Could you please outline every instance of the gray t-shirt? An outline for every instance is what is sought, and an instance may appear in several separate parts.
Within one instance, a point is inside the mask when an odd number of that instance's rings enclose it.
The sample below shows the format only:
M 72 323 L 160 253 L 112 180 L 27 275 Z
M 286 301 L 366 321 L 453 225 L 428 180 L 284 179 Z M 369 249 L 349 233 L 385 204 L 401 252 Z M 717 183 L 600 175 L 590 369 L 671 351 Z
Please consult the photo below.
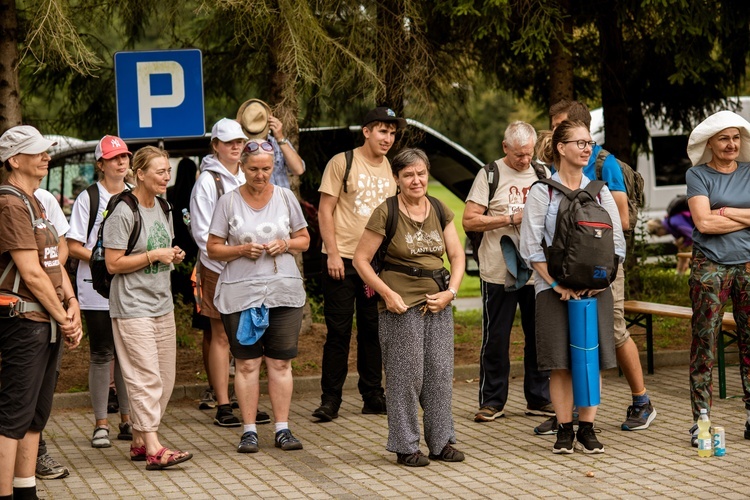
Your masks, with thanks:
M 110 298 L 110 317 L 115 318 L 157 317 L 168 313 L 174 309 L 171 292 L 170 272 L 173 266 L 161 263 L 152 258 L 153 264 L 131 273 L 115 275 L 111 285 Z M 142 223 L 140 235 L 131 255 L 141 254 L 147 251 L 163 248 L 171 248 L 174 235 L 171 215 L 168 219 L 163 211 L 159 202 L 155 201 L 154 207 L 149 208 L 139 205 Z M 126 250 L 129 237 L 134 224 L 133 212 L 125 202 L 119 202 L 104 224 L 103 241 L 104 248 Z
M 738 168 L 733 172 L 728 174 L 719 172 L 704 164 L 692 167 L 686 172 L 687 194 L 688 199 L 695 196 L 708 196 L 711 210 L 723 207 L 744 208 L 750 208 L 750 163 L 738 163 Z M 750 262 L 750 228 L 723 234 L 703 234 L 696 228 L 693 232 L 694 247 L 704 253 L 708 258 L 717 263 L 730 265 Z
M 285 252 L 273 258 L 264 252 L 259 259 L 253 260 L 242 257 L 227 263 L 220 274 L 213 303 L 222 314 L 231 314 L 264 304 L 268 307 L 303 307 L 306 297 L 301 276 L 293 255 Z M 307 226 L 300 205 L 290 190 L 274 185 L 272 197 L 262 209 L 254 209 L 246 203 L 237 189 L 223 195 L 218 201 L 209 230 L 211 234 L 227 240 L 228 245 L 234 246 L 252 242 L 262 244 L 278 239 L 288 239 L 291 234 Z

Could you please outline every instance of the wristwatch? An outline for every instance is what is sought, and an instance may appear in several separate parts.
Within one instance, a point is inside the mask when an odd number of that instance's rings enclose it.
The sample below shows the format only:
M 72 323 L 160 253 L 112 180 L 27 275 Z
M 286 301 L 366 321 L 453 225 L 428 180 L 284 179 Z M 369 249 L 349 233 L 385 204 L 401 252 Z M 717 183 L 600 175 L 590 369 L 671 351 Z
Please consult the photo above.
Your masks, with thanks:
M 457 292 L 456 290 L 452 288 L 448 288 L 447 290 L 451 292 L 453 295 L 453 300 L 456 300 L 457 296 Z
M 285 138 L 277 141 L 280 146 L 286 144 L 290 143 L 289 142 L 288 138 Z

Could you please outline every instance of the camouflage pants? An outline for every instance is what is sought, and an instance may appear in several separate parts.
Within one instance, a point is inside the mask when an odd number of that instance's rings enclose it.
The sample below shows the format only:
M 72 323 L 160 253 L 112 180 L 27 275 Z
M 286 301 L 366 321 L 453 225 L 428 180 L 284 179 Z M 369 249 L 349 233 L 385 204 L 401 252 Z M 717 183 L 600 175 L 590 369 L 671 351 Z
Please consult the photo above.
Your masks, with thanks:
M 712 370 L 715 360 L 714 353 L 717 337 L 720 331 L 725 303 L 731 298 L 733 306 L 733 313 L 737 326 L 737 343 L 739 350 L 740 371 L 744 393 L 743 402 L 750 409 L 750 326 L 748 322 L 750 311 L 750 264 L 724 265 L 711 261 L 702 252 L 695 250 L 689 283 L 693 310 L 692 323 L 692 338 L 690 360 L 690 380 L 692 413 L 694 421 L 698 418 L 701 408 L 705 408 L 710 412 L 712 401 Z

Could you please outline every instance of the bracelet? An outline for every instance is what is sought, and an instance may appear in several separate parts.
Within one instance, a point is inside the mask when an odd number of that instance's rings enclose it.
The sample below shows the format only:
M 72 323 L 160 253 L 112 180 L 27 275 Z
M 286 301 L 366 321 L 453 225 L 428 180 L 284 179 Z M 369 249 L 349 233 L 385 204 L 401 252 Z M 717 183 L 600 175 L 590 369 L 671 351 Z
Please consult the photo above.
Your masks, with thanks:
M 511 213 L 510 218 L 510 224 L 511 226 L 515 226 L 514 219 L 514 213 Z
M 727 207 L 725 206 L 720 208 L 718 214 L 721 216 L 725 216 L 725 211 Z
M 149 251 L 147 251 L 146 254 L 149 265 L 149 266 L 153 265 L 152 262 L 151 257 L 150 259 Z
M 560 284 L 556 280 L 549 284 L 550 288 L 554 289 L 554 288 Z
M 456 290 L 452 288 L 448 288 L 447 290 L 451 292 L 453 295 L 453 300 L 456 300 L 457 296 L 457 292 Z
M 284 242 L 285 246 L 284 254 L 285 253 L 289 251 L 289 241 L 290 240 L 286 239 L 281 240 Z

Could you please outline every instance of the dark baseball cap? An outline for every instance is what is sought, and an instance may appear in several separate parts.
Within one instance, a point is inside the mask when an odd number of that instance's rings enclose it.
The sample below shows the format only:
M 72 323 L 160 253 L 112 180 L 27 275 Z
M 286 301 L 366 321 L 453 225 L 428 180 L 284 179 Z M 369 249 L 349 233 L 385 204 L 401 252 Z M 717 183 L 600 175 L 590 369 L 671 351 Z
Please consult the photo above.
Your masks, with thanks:
M 373 122 L 395 123 L 398 130 L 405 128 L 407 124 L 406 120 L 403 118 L 399 118 L 393 110 L 387 107 L 376 107 L 367 113 L 363 121 L 362 126 L 364 127 Z

